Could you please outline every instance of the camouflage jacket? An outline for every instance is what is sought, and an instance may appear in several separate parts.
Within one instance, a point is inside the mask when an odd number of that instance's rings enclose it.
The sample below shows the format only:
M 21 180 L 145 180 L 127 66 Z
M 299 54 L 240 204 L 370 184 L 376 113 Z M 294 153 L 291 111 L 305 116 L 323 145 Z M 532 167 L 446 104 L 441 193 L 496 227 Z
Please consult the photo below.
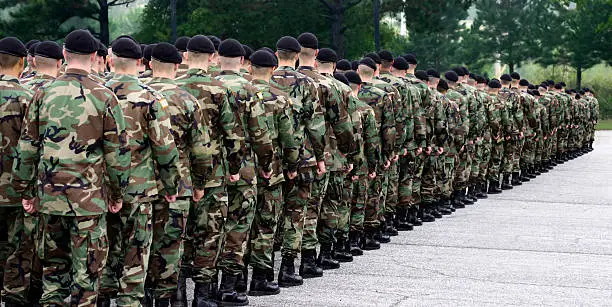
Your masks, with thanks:
M 521 137 L 519 135 L 523 130 L 523 113 L 522 109 L 519 95 L 516 91 L 506 88 L 502 88 L 497 95 L 500 101 L 505 105 L 506 111 L 509 117 L 510 121 L 510 125 L 506 127 L 504 135 L 506 138 L 509 137 L 513 140 L 517 140 Z
M 496 95 L 489 95 L 486 103 L 487 123 L 488 128 L 491 134 L 493 144 L 497 144 L 504 141 L 504 123 L 508 123 L 507 115 L 505 105 L 500 101 Z M 504 116 L 506 117 L 504 120 Z
M 391 84 L 376 77 L 372 82 L 374 86 L 386 92 L 391 102 L 393 115 L 395 119 L 395 140 L 393 154 L 400 154 L 403 150 L 405 145 L 406 139 L 413 140 L 414 136 L 412 117 L 408 122 L 408 117 L 406 116 L 407 108 L 406 102 L 403 98 L 407 95 L 405 86 L 402 86 L 401 93 L 400 90 Z M 411 130 L 409 134 L 407 130 L 408 126 L 410 126 Z
M 32 92 L 25 87 L 21 85 L 17 78 L 4 75 L 0 75 L 0 135 L 2 142 L 0 149 L 1 154 L 0 193 L 0 206 L 21 206 L 21 197 L 13 188 L 11 182 L 11 173 L 14 163 L 18 156 L 16 149 L 19 141 L 22 124 L 27 107 L 32 97 Z
M 155 175 L 157 170 L 165 191 L 169 195 L 177 194 L 179 159 L 179 154 L 172 136 L 170 118 L 166 112 L 167 104 L 164 97 L 148 86 L 141 83 L 136 76 L 122 75 L 117 75 L 104 85 L 113 91 L 119 101 L 126 123 L 126 128 L 131 156 L 131 174 L 124 200 L 130 203 L 152 201 L 157 198 L 158 193 Z
M 356 142 L 360 147 L 360 156 L 354 168 L 353 173 L 360 176 L 376 172 L 378 164 L 380 160 L 380 140 L 375 115 L 374 109 L 364 102 L 356 98 L 351 95 L 349 102 L 349 112 L 351 113 L 354 123 L 359 123 L 359 127 L 357 127 L 355 135 L 356 137 Z
M 215 78 L 221 82 L 226 89 L 230 105 L 237 118 L 239 118 L 239 123 L 244 132 L 246 142 L 241 150 L 244 154 L 240 171 L 240 180 L 234 185 L 256 185 L 257 181 L 256 166 L 267 172 L 271 170 L 271 165 L 274 154 L 271 137 L 269 131 L 267 119 L 265 115 L 264 103 L 256 98 L 258 91 L 252 84 L 235 72 L 229 71 L 221 71 L 219 75 Z
M 469 102 L 467 95 L 462 94 L 452 89 L 449 89 L 445 96 L 453 103 L 451 116 L 448 118 L 455 118 L 455 129 L 450 130 L 454 141 L 454 146 L 458 154 L 470 139 L 468 138 L 470 129 Z M 458 107 L 458 111 L 454 109 Z
M 431 147 L 433 151 L 438 148 L 448 146 L 450 138 L 448 128 L 447 115 L 445 112 L 445 108 L 448 103 L 443 100 L 447 99 L 437 92 L 427 94 L 428 100 L 424 101 L 422 105 L 422 112 L 425 120 L 426 136 L 426 141 L 424 147 Z M 430 91 L 429 87 L 426 91 Z
M 459 92 L 466 97 L 468 105 L 469 126 L 469 130 L 467 136 L 467 141 L 471 141 L 476 142 L 477 138 L 482 136 L 483 132 L 482 129 L 482 125 L 484 125 L 484 113 L 483 103 L 480 98 L 476 89 L 468 84 L 461 83 L 454 89 Z
M 161 106 L 170 117 L 172 135 L 179 154 L 179 167 L 178 171 L 179 175 L 178 194 L 179 197 L 187 197 L 192 196 L 192 188 L 203 189 L 207 177 L 210 171 L 210 158 L 206 149 L 210 146 L 209 127 L 203 125 L 203 114 L 196 98 L 178 86 L 173 79 L 154 77 L 148 85 L 165 97 L 160 102 Z M 160 195 L 166 195 L 161 179 L 158 175 L 157 186 Z
M 283 168 L 290 172 L 297 171 L 299 159 L 299 144 L 295 143 L 291 111 L 289 102 L 290 98 L 283 92 L 270 86 L 269 82 L 262 80 L 253 80 L 252 84 L 257 88 L 256 99 L 264 105 L 265 115 L 271 140 L 274 148 L 274 155 L 271 169 L 272 172 L 271 179 L 259 178 L 260 184 L 267 184 L 271 186 L 283 182 L 284 180 Z
M 189 66 L 187 65 L 188 64 L 183 63 L 179 64 L 178 69 L 176 73 L 176 78 L 177 78 L 181 77 L 185 75 L 189 69 Z
M 444 112 L 447 125 L 448 137 L 446 142 L 442 143 L 445 155 L 449 157 L 453 157 L 457 155 L 464 144 L 464 136 L 456 131 L 461 129 L 463 119 L 461 113 L 459 105 L 453 100 L 449 99 L 447 95 L 436 91 L 433 95 L 438 96 L 437 100 L 440 100 L 443 107 Z M 455 95 L 461 95 L 455 92 Z
M 42 213 L 53 215 L 74 216 L 87 216 L 104 214 L 107 209 L 103 186 L 106 176 L 109 186 L 104 190 L 111 201 L 121 200 L 129 181 L 130 151 L 128 147 L 123 115 L 116 96 L 111 91 L 97 83 L 86 70 L 67 69 L 65 73 L 36 93 L 28 107 L 18 147 L 18 164 L 13 165 L 13 183 L 18 192 L 22 193 L 24 198 L 29 199 L 39 196 Z M 38 195 L 34 189 L 37 183 L 39 187 Z
M 376 124 L 376 130 L 378 130 L 381 147 L 381 154 L 378 163 L 383 166 L 387 161 L 392 159 L 395 153 L 396 131 L 396 119 L 392 102 L 388 93 L 369 82 L 364 82 L 358 94 L 358 98 L 363 102 L 369 105 L 373 110 L 375 114 Z
M 40 73 L 37 73 L 31 80 L 26 83 L 23 83 L 25 87 L 29 88 L 32 92 L 36 92 L 39 89 L 55 79 L 55 77 L 48 75 Z
M 324 139 L 325 131 L 325 119 L 322 108 L 319 102 L 317 94 L 317 87 L 313 80 L 301 73 L 297 72 L 294 68 L 286 66 L 281 66 L 274 72 L 270 82 L 271 86 L 275 87 L 288 94 L 291 99 L 291 105 L 296 143 L 301 144 L 300 153 L 300 160 L 299 167 L 310 167 L 315 166 L 317 161 L 324 161 L 324 153 L 325 143 Z

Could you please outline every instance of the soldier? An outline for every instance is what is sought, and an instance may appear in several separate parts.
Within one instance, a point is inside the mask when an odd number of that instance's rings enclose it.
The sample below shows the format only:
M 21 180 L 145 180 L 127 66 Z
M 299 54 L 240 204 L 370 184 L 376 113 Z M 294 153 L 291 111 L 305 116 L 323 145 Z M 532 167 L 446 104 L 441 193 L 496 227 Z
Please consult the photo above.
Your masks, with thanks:
M 486 106 L 486 109 L 488 121 L 488 126 L 490 130 L 492 143 L 491 148 L 491 155 L 487 173 L 487 177 L 489 181 L 489 185 L 488 194 L 498 194 L 502 192 L 500 188 L 500 169 L 502 164 L 502 160 L 504 155 L 505 129 L 509 124 L 508 114 L 504 104 L 498 99 L 498 94 L 502 86 L 498 79 L 493 79 L 488 84 L 487 94 L 489 95 L 489 101 Z
M 344 59 L 342 59 L 338 61 L 337 60 L 335 72 L 344 74 L 345 73 L 352 70 L 351 65 L 351 64 L 348 60 Z
M 504 156 L 502 162 L 503 179 L 501 188 L 504 190 L 510 189 L 514 186 L 522 185 L 519 177 L 519 173 L 515 171 L 515 167 L 520 158 L 516 158 L 520 153 L 520 141 L 523 137 L 522 127 L 523 123 L 523 115 L 520 106 L 520 98 L 516 91 L 511 90 L 512 77 L 507 74 L 500 76 L 502 87 L 498 94 L 498 98 L 505 106 L 505 110 L 509 117 L 509 123 L 504 132 Z M 512 176 L 512 180 L 510 182 L 510 176 Z
M 436 116 L 441 117 L 437 121 L 442 121 L 446 128 L 440 133 L 446 133 L 448 137 L 441 136 L 439 143 L 432 144 L 428 144 L 430 148 L 426 148 L 424 153 L 426 157 L 423 174 L 423 183 L 416 221 L 427 222 L 434 222 L 436 218 L 441 218 L 442 216 L 433 205 L 441 197 L 449 197 L 452 193 L 452 184 L 454 177 L 454 162 L 456 158 L 456 152 L 452 145 L 454 129 L 457 121 L 454 116 L 454 105 L 442 93 L 439 89 L 444 91 L 448 91 L 448 84 L 440 76 L 439 72 L 433 69 L 429 69 L 422 78 L 427 80 L 428 89 L 430 90 L 431 102 L 430 108 L 434 108 L 433 112 L 434 120 Z M 460 204 L 453 204 L 456 207 Z
M 50 41 L 44 41 L 39 44 L 35 52 L 33 61 L 37 68 L 37 74 L 29 81 L 24 85 L 29 88 L 34 92 L 35 92 L 41 87 L 52 81 L 58 77 L 63 58 L 62 49 L 57 43 Z
M 36 63 L 34 62 L 35 52 L 37 47 L 40 42 L 37 39 L 36 41 L 32 43 L 27 46 L 27 53 L 28 51 L 27 61 L 28 65 L 20 77 L 20 80 L 21 84 L 25 84 L 30 81 L 36 76 L 37 72 Z
M 294 180 L 288 180 L 284 182 L 285 200 L 285 207 L 283 211 L 282 247 L 281 251 L 282 261 L 278 278 L 279 286 L 284 287 L 297 286 L 303 283 L 302 277 L 295 274 L 294 261 L 301 250 L 304 227 L 304 218 L 311 195 L 312 185 L 315 171 L 318 176 L 322 176 L 326 171 L 324 156 L 325 119 L 318 100 L 317 88 L 313 80 L 294 69 L 301 47 L 298 41 L 294 37 L 284 36 L 276 43 L 279 66 L 274 72 L 270 82 L 271 86 L 279 89 L 290 96 L 295 128 L 295 141 L 300 145 L 300 153 L 298 175 Z M 310 254 L 301 256 L 313 259 L 315 255 Z
M 536 141 L 538 126 L 538 118 L 536 112 L 536 99 L 532 94 L 528 92 L 529 81 L 525 79 L 520 79 L 518 88 L 523 98 L 522 103 L 524 118 L 524 144 L 522 149 L 520 165 L 521 173 L 520 179 L 524 182 L 527 182 L 536 177 L 533 171 L 535 162 Z
M 396 129 L 396 120 L 394 112 L 394 107 L 388 93 L 374 85 L 373 81 L 378 68 L 376 62 L 369 57 L 365 57 L 360 62 L 357 71 L 362 81 L 362 86 L 359 91 L 358 98 L 365 103 L 372 107 L 375 113 L 375 117 L 381 145 L 381 153 L 377 168 L 380 167 L 381 173 L 388 172 L 395 155 Z M 364 225 L 365 238 L 362 248 L 366 250 L 379 249 L 382 242 L 376 239 L 385 239 L 381 234 L 381 215 L 385 213 L 380 209 L 382 200 L 384 199 L 382 186 L 384 177 L 378 175 L 370 181 L 368 187 L 368 205 L 366 205 L 366 214 Z
M 245 52 L 245 58 L 240 70 L 241 73 L 246 79 L 250 81 L 250 77 L 249 68 L 251 67 L 251 63 L 250 58 L 253 53 L 253 49 L 251 48 L 247 45 L 243 44 L 242 46 Z
M 151 66 L 153 70 L 153 78 L 148 85 L 163 96 L 161 104 L 167 104 L 164 110 L 170 117 L 171 130 L 178 153 L 178 192 L 176 198 L 167 199 L 164 195 L 168 195 L 158 174 L 157 188 L 158 192 L 158 197 L 152 201 L 153 209 L 153 241 L 151 248 L 146 287 L 151 290 L 157 304 L 161 306 L 167 306 L 172 295 L 176 292 L 183 249 L 183 241 L 191 200 L 198 201 L 204 194 L 204 179 L 209 170 L 210 161 L 205 150 L 206 146 L 210 146 L 208 127 L 203 125 L 203 115 L 196 98 L 178 86 L 174 80 L 178 67 L 182 60 L 178 51 L 173 45 L 166 43 L 158 43 L 152 51 L 152 57 Z
M 126 128 L 132 160 L 130 168 L 132 173 L 124 199 L 123 210 L 116 214 L 107 214 L 107 221 L 109 237 L 109 254 L 107 264 L 103 271 L 98 302 L 98 306 L 110 306 L 110 298 L 116 294 L 118 306 L 138 306 L 144 298 L 144 286 L 149 260 L 149 254 L 152 237 L 152 203 L 159 195 L 155 181 L 156 172 L 164 187 L 166 200 L 171 203 L 176 201 L 178 178 L 178 153 L 171 131 L 170 117 L 166 112 L 168 105 L 164 97 L 139 81 L 137 77 L 142 54 L 139 46 L 133 41 L 127 38 L 121 38 L 114 41 L 112 47 L 112 55 L 109 61 L 116 74 L 105 86 L 112 90 L 117 96 L 126 121 Z
M 483 120 L 481 127 L 483 131 L 481 143 L 481 154 L 478 167 L 479 168 L 476 186 L 476 196 L 480 199 L 487 198 L 487 188 L 488 178 L 487 180 L 488 166 L 490 164 L 492 145 L 492 138 L 489 114 L 488 110 L 493 101 L 491 96 L 487 92 L 487 86 L 485 78 L 479 75 L 475 75 L 473 80 L 475 80 L 475 87 L 482 103 L 483 110 L 481 115 Z
M 147 84 L 150 80 L 152 78 L 151 59 L 151 55 L 152 51 L 156 44 L 149 44 L 144 48 L 143 53 L 143 62 L 144 70 L 143 72 L 139 74 L 139 78 L 142 83 Z
M 442 143 L 434 154 L 438 155 L 438 164 L 436 168 L 436 178 L 438 189 L 440 193 L 429 202 L 428 211 L 429 221 L 432 221 L 443 216 L 439 208 L 434 205 L 441 198 L 453 198 L 452 204 L 453 208 L 464 208 L 465 204 L 459 200 L 457 192 L 453 190 L 455 178 L 457 174 L 458 154 L 462 151 L 460 147 L 465 145 L 464 131 L 462 131 L 463 119 L 459 104 L 453 100 L 449 99 L 447 95 L 449 92 L 449 85 L 446 80 L 440 79 L 437 83 L 437 97 L 441 102 L 449 135 L 447 141 Z M 454 100 L 462 96 L 454 91 L 450 92 Z M 454 79 L 447 73 L 444 78 Z M 424 222 L 427 217 L 424 212 L 423 216 Z
M 263 104 L 255 98 L 258 91 L 244 78 L 239 73 L 244 57 L 244 50 L 238 40 L 228 39 L 223 41 L 219 47 L 219 58 L 221 73 L 215 78 L 220 81 L 227 90 L 229 102 L 233 109 L 239 116 L 239 123 L 245 134 L 247 141 L 241 150 L 244 155 L 241 166 L 239 180 L 227 185 L 228 200 L 227 217 L 223 226 L 224 240 L 217 262 L 217 267 L 221 270 L 222 276 L 218 297 L 220 304 L 248 305 L 248 298 L 238 293 L 236 287 L 238 279 L 244 268 L 243 258 L 248 237 L 255 211 L 257 190 L 257 173 L 265 180 L 270 178 L 272 172 L 270 168 L 273 156 L 273 148 Z
M 274 269 L 273 252 L 274 236 L 283 208 L 283 195 L 282 184 L 285 180 L 285 173 L 287 179 L 292 180 L 297 176 L 297 164 L 299 156 L 299 145 L 295 143 L 291 109 L 289 96 L 283 92 L 270 86 L 269 81 L 278 63 L 273 54 L 264 50 L 259 50 L 252 54 L 250 60 L 251 64 L 250 73 L 253 78 L 252 84 L 257 88 L 257 100 L 263 103 L 275 154 L 271 168 L 272 176 L 268 179 L 258 175 L 257 206 L 251 232 L 249 247 L 250 253 L 248 261 L 253 268 L 253 273 L 249 293 L 253 296 L 278 294 L 280 290 L 277 284 L 267 280 L 267 276 L 273 276 Z
M 29 213 L 40 212 L 42 237 L 41 256 L 43 267 L 43 293 L 40 303 L 44 305 L 63 305 L 66 297 L 71 296 L 71 305 L 86 306 L 94 305 L 97 299 L 100 274 L 105 265 L 108 246 L 105 215 L 107 209 L 113 213 L 120 211 L 129 176 L 130 153 L 125 142 L 127 138 L 121 110 L 116 97 L 111 91 L 99 85 L 90 75 L 90 70 L 96 59 L 96 52 L 99 46 L 91 34 L 85 30 L 75 30 L 66 37 L 64 45 L 64 57 L 68 63 L 66 73 L 36 93 L 27 112 L 21 138 L 17 149 L 21 163 L 13 166 L 13 182 L 18 192 L 22 194 L 24 210 Z M 102 193 L 105 175 L 110 186 Z M 35 198 L 38 194 L 40 205 L 35 206 Z M 39 186 L 37 194 L 35 188 L 38 180 Z
M 177 49 L 179 52 L 182 59 L 182 61 L 179 65 L 178 72 L 177 70 L 176 78 L 181 77 L 186 73 L 189 68 L 188 64 L 187 49 L 187 45 L 190 39 L 191 38 L 186 36 L 182 36 L 178 38 L 177 38 L 174 44 L 174 45 Z
M 213 35 L 209 35 L 208 37 L 212 42 L 214 46 L 216 52 L 215 52 L 214 56 L 211 57 L 211 62 L 208 71 L 213 77 L 216 77 L 220 71 L 219 64 L 219 54 L 218 52 L 221 41 L 219 38 Z
M 0 214 L 3 218 L 0 222 L 0 285 L 1 297 L 7 306 L 17 306 L 37 303 L 37 301 L 31 301 L 28 293 L 32 271 L 32 263 L 35 259 L 33 235 L 27 233 L 26 225 L 34 219 L 31 215 L 26 215 L 21 205 L 19 191 L 13 188 L 11 184 L 11 171 L 16 160 L 19 156 L 16 150 L 26 109 L 32 96 L 32 92 L 20 84 L 18 77 L 22 71 L 27 51 L 22 42 L 13 37 L 7 37 L 0 40 L 0 111 L 2 124 L 0 130 L 3 140 L 1 159 L 2 166 L 0 176 Z
M 190 39 L 187 45 L 187 58 L 189 58 L 189 68 L 185 75 L 176 79 L 177 84 L 182 88 L 197 98 L 199 107 L 204 112 L 202 125 L 206 127 L 220 127 L 220 129 L 209 129 L 211 170 L 205 179 L 204 188 L 204 196 L 201 201 L 192 203 L 190 210 L 185 241 L 184 254 L 177 290 L 173 300 L 187 306 L 186 277 L 191 276 L 195 283 L 194 301 L 200 306 L 210 304 L 216 297 L 218 275 L 216 265 L 216 260 L 219 248 L 222 243 L 221 236 L 224 214 L 227 207 L 227 193 L 226 188 L 227 180 L 234 181 L 238 180 L 241 158 L 240 150 L 244 142 L 244 133 L 237 123 L 238 119 L 230 106 L 225 88 L 208 73 L 209 65 L 215 53 L 214 45 L 206 36 L 197 35 Z

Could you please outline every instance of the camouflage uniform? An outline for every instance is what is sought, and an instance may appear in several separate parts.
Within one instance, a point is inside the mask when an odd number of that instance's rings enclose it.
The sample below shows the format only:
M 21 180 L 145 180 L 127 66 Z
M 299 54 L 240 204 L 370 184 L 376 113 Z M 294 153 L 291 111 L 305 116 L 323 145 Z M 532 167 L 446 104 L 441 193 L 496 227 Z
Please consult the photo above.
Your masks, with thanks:
M 450 136 L 449 126 L 446 111 L 448 107 L 448 100 L 443 95 L 436 91 L 433 91 L 427 88 L 427 97 L 422 106 L 425 120 L 426 134 L 426 147 L 432 150 L 430 154 L 423 153 L 423 167 L 421 178 L 421 189 L 418 201 L 413 199 L 409 201 L 416 205 L 422 202 L 427 203 L 432 203 L 440 196 L 439 191 L 440 189 L 436 190 L 436 186 L 445 182 L 450 180 L 444 172 L 444 160 L 449 151 Z M 437 151 L 441 146 L 445 151 L 441 157 L 437 156 Z
M 175 195 L 177 191 L 178 169 L 178 153 L 171 132 L 170 117 L 166 113 L 167 103 L 165 98 L 140 82 L 136 76 L 117 75 L 112 79 L 104 85 L 113 91 L 119 100 L 126 123 L 126 127 L 132 159 L 130 180 L 124 200 L 124 207 L 118 214 L 107 214 L 109 241 L 109 256 L 101 281 L 100 293 L 109 296 L 119 291 L 117 302 L 118 306 L 139 306 L 144 296 L 144 284 L 148 266 L 152 235 L 152 202 L 159 196 L 155 179 L 156 168 L 167 195 Z
M 523 97 L 522 104 L 522 109 L 524 117 L 523 125 L 524 127 L 524 143 L 521 156 L 520 165 L 520 169 L 524 171 L 533 167 L 535 162 L 536 148 L 536 140 L 538 127 L 538 118 L 536 112 L 536 102 L 535 97 L 523 90 L 520 95 Z
M 108 246 L 105 221 L 106 197 L 113 202 L 121 200 L 129 177 L 130 153 L 126 143 L 127 138 L 121 109 L 114 94 L 94 81 L 85 70 L 67 69 L 66 73 L 36 93 L 28 109 L 18 148 L 18 158 L 21 163 L 13 166 L 13 180 L 16 188 L 25 199 L 40 198 L 41 228 L 42 234 L 39 252 L 43 265 L 43 294 L 40 302 L 45 305 L 50 304 L 63 305 L 65 298 L 71 295 L 72 305 L 89 306 L 96 302 L 100 275 L 106 261 Z M 110 186 L 103 191 L 103 181 L 106 175 Z
M 293 180 L 285 180 L 284 185 L 285 199 L 282 242 L 282 257 L 296 258 L 301 249 L 304 226 L 304 219 L 311 193 L 314 171 L 317 161 L 324 161 L 324 143 L 325 127 L 324 116 L 318 101 L 317 88 L 312 79 L 298 72 L 293 67 L 281 66 L 274 73 L 270 82 L 271 86 L 279 89 L 289 95 L 291 99 L 291 106 L 293 117 L 293 124 L 295 128 L 295 140 L 297 144 L 301 144 L 298 168 L 298 176 Z
M 153 239 L 147 276 L 147 286 L 152 288 L 156 298 L 169 298 L 176 289 L 183 252 L 183 242 L 193 189 L 203 189 L 203 180 L 209 170 L 209 158 L 204 150 L 210 143 L 208 127 L 203 125 L 203 115 L 195 97 L 179 87 L 173 79 L 154 77 L 148 85 L 163 96 L 163 101 L 167 106 L 164 111 L 170 116 L 171 132 L 179 154 L 178 161 L 178 171 L 179 175 L 177 201 L 173 203 L 167 202 L 163 195 L 171 195 L 165 189 L 157 173 L 157 181 L 158 197 L 153 200 Z
M 204 114 L 202 125 L 209 127 L 221 127 L 221 129 L 209 129 L 211 146 L 209 156 L 211 169 L 204 184 L 204 198 L 197 203 L 192 205 L 187 230 L 188 238 L 185 242 L 185 252 L 182 270 L 188 270 L 193 267 L 192 278 L 197 283 L 207 283 L 214 282 L 217 277 L 216 261 L 219 248 L 222 243 L 222 231 L 224 219 L 227 214 L 228 199 L 226 187 L 228 174 L 238 174 L 242 158 L 239 150 L 244 146 L 244 132 L 237 123 L 237 115 L 232 109 L 228 101 L 227 92 L 221 83 L 213 78 L 208 72 L 201 69 L 190 69 L 184 76 L 177 78 L 177 84 L 197 98 L 199 106 Z
M 460 97 L 459 93 L 450 91 L 445 95 L 441 94 L 441 98 L 444 109 L 444 113 L 446 116 L 447 127 L 449 135 L 448 141 L 444 144 L 444 155 L 438 161 L 436 181 L 438 179 L 437 186 L 441 197 L 449 198 L 455 190 L 455 181 L 457 176 L 460 176 L 457 165 L 460 163 L 460 155 L 466 142 L 467 124 L 465 123 L 466 117 L 464 113 L 462 113 L 460 105 L 454 100 Z M 449 99 L 449 92 L 453 99 Z
M 506 112 L 509 117 L 510 124 L 507 128 L 504 134 L 505 138 L 504 155 L 502 162 L 502 169 L 505 176 L 517 171 L 519 169 L 520 153 L 520 144 L 523 120 L 523 115 L 519 96 L 517 92 L 507 88 L 502 88 L 498 94 L 498 98 L 505 106 Z
M 55 77 L 48 75 L 40 73 L 35 75 L 36 76 L 26 83 L 24 83 L 24 86 L 28 88 L 33 92 L 35 92 L 43 86 L 56 79 L 55 78 Z
M 0 75 L 0 123 L 0 134 L 3 140 L 1 150 L 0 199 L 0 216 L 4 217 L 0 223 L 0 286 L 3 285 L 1 298 L 6 301 L 24 305 L 29 302 L 28 293 L 30 286 L 30 279 L 41 272 L 34 272 L 33 264 L 36 260 L 34 238 L 32 234 L 27 235 L 25 227 L 27 223 L 37 222 L 37 218 L 25 213 L 22 207 L 20 194 L 11 186 L 11 171 L 15 160 L 18 156 L 16 148 L 19 141 L 21 128 L 27 105 L 32 97 L 32 92 L 21 85 L 17 78 L 4 75 Z
M 491 154 L 487 172 L 487 179 L 495 184 L 498 184 L 500 179 L 500 170 L 504 153 L 504 145 L 505 141 L 504 139 L 506 128 L 509 124 L 509 119 L 507 111 L 503 102 L 502 103 L 496 95 L 489 95 L 486 107 L 487 117 L 488 120 L 487 125 L 490 130 L 492 143 L 491 148 Z
M 481 103 L 482 109 L 479 114 L 480 114 L 482 122 L 480 126 L 482 130 L 481 141 L 477 144 L 480 155 L 478 162 L 477 182 L 483 185 L 481 192 L 486 193 L 488 167 L 490 163 L 493 142 L 490 123 L 489 113 L 488 111 L 493 101 L 491 96 L 490 96 L 483 90 L 477 90 L 477 94 Z
M 229 71 L 222 71 L 216 79 L 222 82 L 228 93 L 228 99 L 233 111 L 238 114 L 239 122 L 247 141 L 241 150 L 244 155 L 239 173 L 241 178 L 236 182 L 227 184 L 228 200 L 227 217 L 223 226 L 224 240 L 218 259 L 217 266 L 224 274 L 237 275 L 241 273 L 244 266 L 243 259 L 251 226 L 254 216 L 257 192 L 257 171 L 256 164 L 263 172 L 269 172 L 273 156 L 273 149 L 264 108 L 263 101 L 255 99 L 258 91 L 248 81 L 235 72 Z
M 470 101 L 466 92 L 461 93 L 452 89 L 449 89 L 446 96 L 449 100 L 457 105 L 458 109 L 458 116 L 454 111 L 453 113 L 456 119 L 456 125 L 454 131 L 452 132 L 454 141 L 454 148 L 456 155 L 454 168 L 455 170 L 453 178 L 452 189 L 455 191 L 459 191 L 465 189 L 468 183 L 471 161 L 471 155 L 470 151 L 473 150 L 469 143 L 470 129 L 471 127 L 469 113 Z M 455 108 L 454 104 L 452 109 Z

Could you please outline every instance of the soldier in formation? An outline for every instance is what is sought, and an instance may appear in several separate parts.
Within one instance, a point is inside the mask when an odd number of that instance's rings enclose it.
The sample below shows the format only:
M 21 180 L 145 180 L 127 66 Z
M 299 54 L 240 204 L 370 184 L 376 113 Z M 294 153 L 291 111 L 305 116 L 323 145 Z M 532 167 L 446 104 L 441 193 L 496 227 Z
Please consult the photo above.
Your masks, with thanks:
M 535 85 L 515 72 L 490 80 L 459 66 L 443 74 L 433 69 L 417 70 L 418 61 L 414 53 L 395 58 L 390 51 L 371 53 L 356 61 L 341 60 L 332 49 L 321 48 L 314 33 L 279 38 L 275 51 L 265 47 L 255 51 L 235 40 L 208 36 L 180 37 L 174 44 L 162 43 L 142 45 L 129 36 L 119 36 L 108 49 L 85 30 L 75 30 L 65 38 L 63 47 L 52 41 L 30 41 L 25 45 L 13 36 L 0 39 L 0 104 L 3 142 L 0 181 L 0 264 L 1 298 L 5 306 L 63 306 L 68 299 L 71 306 L 110 306 L 112 298 L 120 306 L 188 306 L 187 278 L 195 282 L 192 306 L 248 306 L 248 296 L 276 295 L 284 288 L 303 285 L 304 279 L 315 278 L 391 241 L 391 237 L 446 216 L 483 198 L 523 184 L 565 162 L 592 151 L 599 107 L 592 89 L 566 89 L 566 83 L 547 80 Z M 282 257 L 278 275 L 274 274 L 275 251 Z

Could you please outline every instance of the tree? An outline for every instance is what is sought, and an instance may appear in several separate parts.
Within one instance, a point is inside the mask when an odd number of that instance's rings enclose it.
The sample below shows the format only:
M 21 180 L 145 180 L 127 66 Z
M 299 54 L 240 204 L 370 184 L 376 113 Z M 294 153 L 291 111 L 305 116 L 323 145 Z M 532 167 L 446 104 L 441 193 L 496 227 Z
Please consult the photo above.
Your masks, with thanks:
M 345 13 L 353 7 L 359 4 L 363 0 L 349 0 L 345 1 L 341 0 L 319 0 L 327 11 L 327 16 L 330 21 L 331 39 L 331 47 L 338 53 L 339 57 L 344 57 L 345 51 L 344 35 L 347 28 L 345 24 Z

